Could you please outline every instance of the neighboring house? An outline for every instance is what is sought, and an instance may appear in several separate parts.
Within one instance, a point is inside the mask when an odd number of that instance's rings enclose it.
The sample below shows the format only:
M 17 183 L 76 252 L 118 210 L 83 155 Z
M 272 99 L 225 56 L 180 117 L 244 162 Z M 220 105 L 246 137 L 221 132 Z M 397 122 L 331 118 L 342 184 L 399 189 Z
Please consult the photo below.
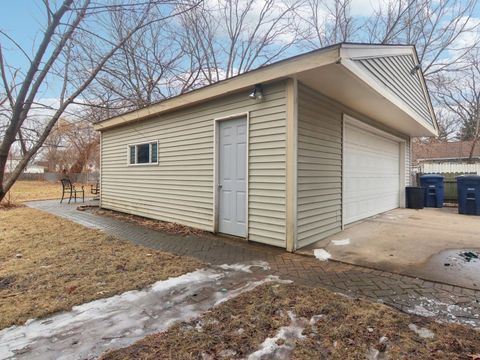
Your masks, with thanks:
M 413 163 L 419 173 L 480 173 L 480 143 L 475 146 L 472 159 L 469 159 L 473 141 L 457 141 L 455 142 L 449 142 L 427 143 L 413 142 L 412 151 L 412 155 Z
M 28 164 L 25 168 L 23 172 L 23 173 L 30 174 L 38 174 L 43 173 L 45 172 L 45 168 L 42 164 L 38 164 L 34 163 L 36 164 Z M 6 173 L 11 173 L 16 167 L 20 161 L 20 159 L 7 159 L 6 166 L 5 164 L 5 169 Z
M 437 125 L 414 47 L 349 44 L 338 44 L 272 64 L 162 102 L 97 123 L 94 127 L 101 132 L 101 207 L 245 238 L 249 240 L 286 248 L 289 252 L 322 239 L 341 230 L 347 224 L 404 205 L 404 187 L 410 183 L 410 138 L 437 135 Z

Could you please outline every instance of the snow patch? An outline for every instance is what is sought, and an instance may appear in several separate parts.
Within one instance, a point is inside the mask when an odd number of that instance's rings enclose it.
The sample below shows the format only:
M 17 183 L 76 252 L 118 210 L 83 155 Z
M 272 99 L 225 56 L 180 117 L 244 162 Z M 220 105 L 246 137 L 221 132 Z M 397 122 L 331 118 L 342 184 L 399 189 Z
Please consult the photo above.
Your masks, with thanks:
M 348 245 L 350 244 L 350 240 L 348 237 L 347 239 L 337 240 L 333 240 L 331 241 L 333 245 L 338 246 L 343 246 Z
M 383 349 L 383 351 L 379 351 L 379 350 L 371 346 L 365 355 L 365 356 L 367 360 L 388 360 L 389 358 L 387 354 Z M 385 346 L 388 342 L 388 337 L 384 336 L 382 336 L 379 340 L 379 344 Z
M 292 312 L 288 312 L 289 316 L 291 320 L 290 325 L 281 327 L 275 336 L 266 338 L 260 346 L 259 350 L 256 351 L 248 356 L 247 360 L 260 360 L 265 357 L 279 359 L 288 359 L 291 352 L 294 348 L 294 341 L 297 339 L 302 339 L 306 337 L 302 333 L 306 325 L 309 321 L 305 318 L 296 318 Z
M 314 256 L 321 261 L 326 261 L 331 258 L 331 254 L 329 253 L 324 249 L 314 249 Z
M 318 314 L 320 315 L 316 315 L 312 316 L 312 317 L 309 322 L 310 325 L 314 325 L 324 317 L 324 315 L 322 314 Z
M 225 270 L 241 271 L 249 273 L 253 272 L 252 271 L 251 269 L 255 267 L 260 268 L 265 271 L 270 269 L 269 265 L 267 262 L 263 261 L 253 261 L 247 264 L 238 263 L 236 264 L 227 264 L 219 265 L 218 267 Z
M 378 350 L 374 348 L 370 348 L 365 355 L 365 358 L 368 360 L 385 360 L 389 359 L 386 353 L 385 352 L 381 352 Z
M 127 346 L 150 334 L 164 331 L 178 321 L 187 321 L 197 317 L 214 306 L 267 282 L 285 282 L 277 277 L 258 272 L 250 273 L 250 268 L 257 266 L 265 268 L 268 264 L 256 262 L 219 267 L 212 267 L 185 274 L 181 276 L 157 282 L 145 289 L 129 291 L 122 294 L 73 307 L 71 311 L 57 314 L 44 319 L 31 319 L 22 326 L 13 326 L 0 331 L 0 359 L 54 359 L 58 360 L 86 358 L 95 358 L 103 352 Z M 202 331 L 202 323 L 196 329 Z
M 425 317 L 432 317 L 436 315 L 437 315 L 437 313 L 426 309 L 423 305 L 415 305 L 413 308 L 409 309 L 407 309 L 407 312 L 417 315 Z
M 385 218 L 391 220 L 396 220 L 400 218 L 398 216 L 386 215 Z
M 422 328 L 417 327 L 417 325 L 411 323 L 411 324 L 408 325 L 409 329 L 413 331 L 418 335 L 423 338 L 434 338 L 435 334 L 430 330 L 426 328 L 420 327 Z
M 447 322 L 460 323 L 471 326 L 480 326 L 480 320 L 478 315 L 474 310 L 477 305 L 472 302 L 471 306 L 460 306 L 456 304 L 449 304 L 438 300 L 425 297 L 411 297 L 419 303 L 413 307 L 406 310 L 407 312 L 426 317 L 432 317 L 434 316 L 445 319 Z M 452 296 L 452 301 L 456 301 L 455 296 Z
M 278 276 L 274 275 L 270 275 L 258 281 L 248 283 L 243 286 L 228 292 L 228 294 L 219 294 L 222 296 L 218 296 L 218 300 L 215 302 L 214 306 L 216 306 L 233 298 L 234 298 L 244 292 L 252 290 L 260 285 L 273 282 L 282 283 L 288 284 L 293 282 L 290 280 L 281 280 Z
M 223 359 L 223 358 L 227 358 L 229 359 L 234 358 L 237 353 L 236 351 L 230 349 L 226 349 L 219 352 L 219 357 Z
M 378 360 L 380 352 L 376 349 L 372 348 L 370 348 L 366 354 L 366 359 L 369 360 Z
M 298 339 L 304 339 L 303 331 L 307 325 L 315 326 L 316 323 L 322 319 L 324 315 L 320 314 L 318 315 L 314 315 L 309 319 L 303 317 L 297 318 L 292 311 L 288 311 L 288 315 L 290 319 L 290 325 L 281 327 L 278 331 L 275 336 L 266 338 L 260 346 L 258 350 L 250 354 L 247 358 L 249 360 L 276 359 L 288 359 L 295 346 L 295 341 Z

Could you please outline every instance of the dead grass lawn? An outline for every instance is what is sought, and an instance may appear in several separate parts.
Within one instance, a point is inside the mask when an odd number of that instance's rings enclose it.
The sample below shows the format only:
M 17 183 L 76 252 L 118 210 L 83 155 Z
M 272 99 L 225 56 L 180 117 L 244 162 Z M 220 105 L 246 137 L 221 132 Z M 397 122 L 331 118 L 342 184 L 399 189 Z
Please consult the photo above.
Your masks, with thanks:
M 116 239 L 101 232 L 93 230 L 35 209 L 22 207 L 0 211 L 0 328 L 22 323 L 31 318 L 42 317 L 61 310 L 68 310 L 73 306 L 126 291 L 141 288 L 160 280 L 192 271 L 204 265 L 193 258 L 181 257 L 135 245 Z
M 477 331 L 458 325 L 432 322 L 420 317 L 405 314 L 383 305 L 347 298 L 322 289 L 303 287 L 292 285 L 265 285 L 242 295 L 217 307 L 199 319 L 175 325 L 166 332 L 150 336 L 129 347 L 102 355 L 104 360 L 135 359 L 196 359 L 245 358 L 257 350 L 266 337 L 274 337 L 280 327 L 290 325 L 288 311 L 292 312 L 299 318 L 311 319 L 315 314 L 322 317 L 312 325 L 308 323 L 303 332 L 304 338 L 293 340 L 294 349 L 288 358 L 297 359 L 367 359 L 370 351 L 380 350 L 380 359 L 471 359 L 468 355 L 480 353 L 480 336 Z M 435 334 L 433 338 L 422 338 L 408 327 L 412 323 L 430 330 Z M 382 337 L 388 337 L 387 342 L 379 342 Z
M 18 203 L 26 201 L 37 200 L 60 199 L 61 197 L 62 188 L 60 183 L 55 183 L 43 181 L 17 181 L 4 199 L 13 203 Z

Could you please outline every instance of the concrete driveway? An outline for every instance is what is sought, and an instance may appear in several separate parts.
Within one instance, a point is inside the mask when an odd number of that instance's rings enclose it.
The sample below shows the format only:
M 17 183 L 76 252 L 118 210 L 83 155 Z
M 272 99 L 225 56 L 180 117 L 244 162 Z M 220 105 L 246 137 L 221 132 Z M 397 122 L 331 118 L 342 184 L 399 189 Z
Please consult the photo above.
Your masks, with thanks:
M 396 209 L 350 225 L 343 231 L 299 251 L 299 253 L 313 255 L 315 249 L 324 249 L 331 254 L 331 259 L 353 264 L 412 276 L 444 283 L 476 289 L 480 289 L 480 260 L 475 257 L 480 255 L 480 217 L 459 215 L 456 208 L 449 208 L 437 209 L 429 208 L 420 210 L 404 209 Z

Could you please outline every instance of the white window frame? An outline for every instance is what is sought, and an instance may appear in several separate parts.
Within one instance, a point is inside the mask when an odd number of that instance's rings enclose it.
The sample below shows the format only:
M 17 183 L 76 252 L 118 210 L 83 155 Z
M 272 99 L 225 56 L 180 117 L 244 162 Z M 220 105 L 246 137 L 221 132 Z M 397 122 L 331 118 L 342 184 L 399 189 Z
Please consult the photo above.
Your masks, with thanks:
M 159 164 L 159 141 L 157 140 L 153 140 L 151 141 L 147 141 L 135 143 L 128 144 L 127 147 L 127 166 L 131 167 L 142 166 L 154 166 Z M 141 145 L 145 145 L 148 144 L 149 146 L 149 162 L 147 163 L 131 163 L 130 158 L 131 155 L 130 150 L 131 147 L 135 147 L 135 161 L 137 161 L 137 146 Z M 151 144 L 155 144 L 153 143 L 157 144 L 157 161 L 155 162 L 151 162 L 152 154 Z

